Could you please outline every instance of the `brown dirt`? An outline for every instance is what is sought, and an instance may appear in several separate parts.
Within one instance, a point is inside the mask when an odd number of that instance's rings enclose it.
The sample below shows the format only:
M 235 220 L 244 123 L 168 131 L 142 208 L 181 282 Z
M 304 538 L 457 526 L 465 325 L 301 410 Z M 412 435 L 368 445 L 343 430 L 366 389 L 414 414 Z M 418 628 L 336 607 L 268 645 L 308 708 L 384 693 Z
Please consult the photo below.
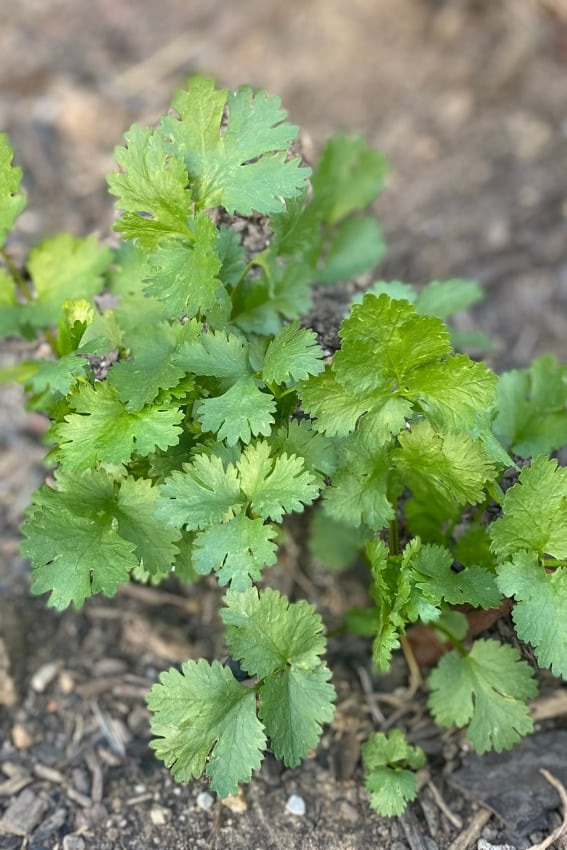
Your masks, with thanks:
M 337 128 L 360 132 L 388 154 L 393 167 L 388 187 L 376 208 L 391 250 L 378 275 L 418 283 L 450 276 L 477 278 L 487 287 L 485 303 L 460 319 L 461 327 L 479 327 L 494 336 L 499 346 L 492 362 L 499 368 L 523 363 L 546 350 L 567 361 L 567 18 L 562 0 L 396 0 L 286 0 L 247 0 L 237 4 L 218 0 L 24 0 L 0 7 L 0 126 L 8 131 L 26 175 L 29 203 L 13 247 L 22 252 L 42 236 L 63 229 L 109 235 L 113 214 L 102 176 L 112 168 L 112 149 L 132 121 L 152 121 L 169 103 L 172 91 L 190 73 L 201 69 L 234 88 L 244 81 L 281 95 L 292 117 L 312 137 L 314 149 Z M 0 698 L 11 704 L 0 708 L 0 818 L 22 794 L 22 834 L 0 832 L 1 849 L 147 848 L 241 850 L 345 850 L 446 848 L 461 835 L 461 850 L 485 841 L 525 843 L 494 817 L 483 824 L 478 808 L 447 782 L 465 755 L 460 735 L 435 736 L 420 693 L 411 701 L 403 697 L 408 677 L 400 661 L 391 679 L 372 678 L 366 644 L 332 641 L 330 659 L 339 692 L 338 714 L 315 756 L 301 769 L 283 771 L 271 758 L 238 800 L 206 810 L 197 801 L 204 783 L 175 786 L 147 748 L 148 730 L 143 694 L 162 669 L 187 657 L 222 657 L 222 639 L 215 616 L 215 592 L 190 589 L 169 597 L 123 593 L 113 600 L 92 599 L 82 612 L 53 613 L 27 595 L 27 566 L 17 556 L 18 519 L 42 477 L 41 423 L 23 411 L 17 390 L 2 390 L 0 417 Z M 429 753 L 431 770 L 418 801 L 404 819 L 389 821 L 370 813 L 359 783 L 358 744 L 379 715 L 400 713 L 400 722 Z M 270 580 L 316 599 L 330 624 L 343 604 L 363 593 L 361 577 L 350 574 L 338 584 L 322 572 L 303 573 L 291 545 Z M 306 799 L 305 817 L 289 815 L 285 803 L 292 792 Z M 558 729 L 565 703 L 559 697 L 544 722 Z M 336 311 L 330 296 L 319 308 L 331 321 Z M 441 792 L 454 817 L 444 814 L 435 789 Z M 467 842 L 462 833 L 471 820 L 477 826 Z M 554 826 L 552 814 L 533 841 Z M 18 354 L 13 349 L 1 353 L 5 363 Z

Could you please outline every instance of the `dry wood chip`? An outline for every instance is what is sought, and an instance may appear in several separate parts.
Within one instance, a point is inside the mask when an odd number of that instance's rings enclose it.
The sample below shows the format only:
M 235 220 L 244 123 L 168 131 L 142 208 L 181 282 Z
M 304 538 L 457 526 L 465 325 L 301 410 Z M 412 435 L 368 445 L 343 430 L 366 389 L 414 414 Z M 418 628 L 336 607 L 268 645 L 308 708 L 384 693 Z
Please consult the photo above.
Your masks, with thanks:
M 0 822 L 0 834 L 9 834 L 21 836 L 26 836 L 40 823 L 44 814 L 48 807 L 48 801 L 29 788 L 22 791 L 14 801 L 9 806 Z
M 430 839 L 425 843 L 422 830 L 411 808 L 405 811 L 399 818 L 401 824 L 406 838 L 410 846 L 411 850 L 434 850 L 438 846 L 434 840 Z
M 562 822 L 543 842 L 531 846 L 528 850 L 545 850 L 553 844 L 563 838 L 567 833 L 567 792 L 564 786 L 555 776 L 545 769 L 541 769 L 540 772 L 549 783 L 556 789 L 561 801 L 563 812 L 563 818 Z
M 91 799 L 95 802 L 101 802 L 103 795 L 103 773 L 100 762 L 95 753 L 92 750 L 85 753 L 85 761 L 92 775 Z
M 25 775 L 16 776 L 16 775 L 8 779 L 0 784 L 0 796 L 13 796 L 33 781 L 32 777 Z
M 537 722 L 550 719 L 567 714 L 567 691 L 563 689 L 559 689 L 552 694 L 537 700 L 531 705 L 531 714 L 534 721 Z
M 489 809 L 481 808 L 475 814 L 466 828 L 451 844 L 448 850 L 467 850 L 479 837 L 482 829 L 494 814 Z
M 10 673 L 10 660 L 7 648 L 4 640 L 0 637 L 0 703 L 10 708 L 16 705 L 17 699 L 17 691 L 14 679 Z

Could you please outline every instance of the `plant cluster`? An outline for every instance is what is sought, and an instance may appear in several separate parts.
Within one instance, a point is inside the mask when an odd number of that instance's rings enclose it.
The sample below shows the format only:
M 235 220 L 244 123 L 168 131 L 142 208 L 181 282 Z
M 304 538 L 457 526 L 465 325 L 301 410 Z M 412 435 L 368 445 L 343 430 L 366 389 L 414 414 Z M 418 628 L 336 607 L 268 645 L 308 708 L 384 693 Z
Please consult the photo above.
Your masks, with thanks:
M 491 610 L 511 598 L 517 637 L 530 644 L 540 666 L 567 677 L 567 471 L 548 455 L 567 442 L 567 369 L 546 356 L 528 368 L 497 375 L 461 351 L 471 342 L 448 328 L 447 317 L 481 297 L 477 285 L 461 280 L 434 282 L 419 291 L 401 282 L 378 282 L 353 303 L 340 328 L 341 347 L 332 357 L 322 350 L 313 331 L 298 321 L 309 309 L 312 284 L 331 285 L 373 269 L 385 250 L 371 207 L 388 171 L 384 157 L 356 137 L 338 136 L 328 142 L 313 173 L 293 150 L 298 128 L 286 122 L 279 99 L 243 87 L 235 93 L 217 89 L 212 81 L 196 76 L 174 97 L 173 108 L 155 128 L 132 127 L 115 153 L 119 169 L 107 179 L 118 208 L 118 248 L 61 233 L 32 248 L 23 271 L 16 266 L 4 242 L 26 203 L 7 138 L 0 135 L 0 335 L 48 340 L 52 352 L 4 370 L 3 378 L 24 383 L 31 408 L 48 414 L 52 479 L 37 491 L 24 523 L 22 551 L 33 564 L 32 589 L 56 608 L 79 607 L 95 592 L 112 596 L 129 579 L 158 582 L 173 573 L 183 582 L 213 573 L 226 592 L 221 613 L 228 650 L 248 678 L 244 683 L 219 661 L 193 660 L 162 674 L 148 696 L 156 752 L 180 782 L 206 773 L 219 796 L 230 794 L 258 768 L 267 745 L 286 765 L 295 766 L 317 745 L 323 725 L 332 719 L 335 694 L 323 657 L 326 645 L 322 620 L 309 601 L 291 601 L 262 583 L 262 570 L 275 563 L 283 519 L 314 504 L 311 550 L 332 568 L 363 557 L 368 565 L 371 607 L 349 612 L 347 625 L 372 639 L 374 665 L 385 672 L 411 623 L 427 624 L 451 646 L 429 677 L 429 707 L 438 725 L 464 728 L 476 752 L 507 749 L 533 728 L 527 701 L 537 693 L 534 672 L 515 647 L 490 638 L 470 641 L 462 605 Z M 414 795 L 423 753 L 396 731 L 373 734 L 363 748 L 367 788 L 376 811 L 396 815 Z M 270 235 L 261 251 L 248 253 L 233 222 L 244 217 L 264 222 Z M 506 469 L 516 476 L 512 487 L 500 486 Z

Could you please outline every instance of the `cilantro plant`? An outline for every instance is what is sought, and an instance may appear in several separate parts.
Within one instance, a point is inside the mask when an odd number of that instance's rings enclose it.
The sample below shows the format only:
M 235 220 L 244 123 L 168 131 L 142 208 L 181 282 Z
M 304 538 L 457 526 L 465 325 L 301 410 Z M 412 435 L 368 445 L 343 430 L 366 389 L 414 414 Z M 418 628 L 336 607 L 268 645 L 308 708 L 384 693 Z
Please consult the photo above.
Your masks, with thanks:
M 386 160 L 357 137 L 336 136 L 327 144 L 313 173 L 294 150 L 297 128 L 289 124 L 277 98 L 243 88 L 232 94 L 197 76 L 173 100 L 173 110 L 154 128 L 132 127 L 115 156 L 119 167 L 107 181 L 120 211 L 115 227 L 121 238 L 116 248 L 64 233 L 34 247 L 20 270 L 5 242 L 26 201 L 7 139 L 0 135 L 0 335 L 47 340 L 52 351 L 4 370 L 3 378 L 24 383 L 30 407 L 48 415 L 51 480 L 37 491 L 23 526 L 22 552 L 32 561 L 32 590 L 57 608 L 78 607 L 95 592 L 112 596 L 129 579 L 158 583 L 173 572 L 183 582 L 213 573 L 225 593 L 221 616 L 227 648 L 247 678 L 242 682 L 219 660 L 192 660 L 163 674 L 148 696 L 156 752 L 180 782 L 206 773 L 219 796 L 230 794 L 259 767 L 267 745 L 287 766 L 297 766 L 317 744 L 323 726 L 332 720 L 335 692 L 323 659 L 326 647 L 323 622 L 310 602 L 289 600 L 264 584 L 263 569 L 276 563 L 281 524 L 287 516 L 314 504 L 310 550 L 333 569 L 365 559 L 372 605 L 348 613 L 347 626 L 371 639 L 376 670 L 386 671 L 412 623 L 429 625 L 451 647 L 428 677 L 430 711 L 440 726 L 463 727 L 477 753 L 508 748 L 533 728 L 527 701 L 537 693 L 533 670 L 516 649 L 491 637 L 470 641 L 463 606 L 492 609 L 511 598 L 517 637 L 530 644 L 541 667 L 567 677 L 567 471 L 548 456 L 567 442 L 567 370 L 549 357 L 499 377 L 463 351 L 486 349 L 487 339 L 449 329 L 447 318 L 480 298 L 480 289 L 470 281 L 436 281 L 418 291 L 403 282 L 378 282 L 354 301 L 340 328 L 340 348 L 332 357 L 300 321 L 309 308 L 312 285 L 331 285 L 375 268 L 385 248 L 370 207 L 386 178 Z M 415 771 L 423 765 L 424 755 L 397 731 L 372 733 L 362 752 L 371 804 L 382 814 L 397 815 L 416 794 Z M 261 246 L 253 248 L 241 236 L 242 225 L 258 229 Z

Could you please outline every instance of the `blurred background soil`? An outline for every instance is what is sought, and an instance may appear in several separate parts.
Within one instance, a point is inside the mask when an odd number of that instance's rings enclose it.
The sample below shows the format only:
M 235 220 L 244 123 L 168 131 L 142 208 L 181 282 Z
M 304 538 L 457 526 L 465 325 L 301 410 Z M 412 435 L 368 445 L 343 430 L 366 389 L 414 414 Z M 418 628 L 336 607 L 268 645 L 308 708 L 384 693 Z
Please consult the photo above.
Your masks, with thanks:
M 546 351 L 567 362 L 567 3 L 563 0 L 334 0 L 159 0 L 4 0 L 0 4 L 0 129 L 7 131 L 24 172 L 29 201 L 11 245 L 18 258 L 38 239 L 62 229 L 109 238 L 114 211 L 103 178 L 113 167 L 113 149 L 131 122 L 153 122 L 168 107 L 174 89 L 199 70 L 234 89 L 244 82 L 281 96 L 292 120 L 302 126 L 312 158 L 328 135 L 340 129 L 360 133 L 386 153 L 392 166 L 387 188 L 376 207 L 390 250 L 376 277 L 419 283 L 453 276 L 477 279 L 487 288 L 485 302 L 460 320 L 463 327 L 477 327 L 491 334 L 498 345 L 490 363 L 498 368 L 522 365 Z M 4 694 L 14 691 L 0 712 L 0 816 L 11 800 L 29 789 L 42 803 L 35 823 L 0 835 L 0 848 L 164 847 L 273 848 L 430 848 L 448 846 L 460 830 L 451 819 L 419 810 L 418 831 L 371 816 L 351 774 L 313 760 L 304 771 L 264 772 L 233 810 L 195 808 L 195 787 L 176 790 L 147 757 L 143 692 L 158 670 L 191 654 L 212 656 L 221 649 L 210 633 L 214 618 L 204 602 L 186 601 L 196 624 L 189 629 L 172 602 L 165 637 L 152 600 L 124 597 L 87 606 L 86 612 L 57 615 L 27 597 L 26 566 L 17 557 L 17 526 L 31 491 L 42 481 L 40 424 L 23 410 L 18 391 L 2 389 L 0 413 L 0 636 L 4 642 Z M 308 799 L 308 817 L 300 819 L 285 812 L 285 799 L 294 790 Z M 344 709 L 325 746 L 354 734 Z M 54 662 L 53 675 L 42 689 L 32 675 Z M 344 697 L 360 680 L 344 672 Z M 466 819 L 466 805 L 457 795 L 452 803 Z M 3 363 L 19 355 L 13 347 L 2 352 Z M 488 825 L 483 834 L 494 839 L 503 835 Z M 325 595 L 323 577 L 316 593 Z

